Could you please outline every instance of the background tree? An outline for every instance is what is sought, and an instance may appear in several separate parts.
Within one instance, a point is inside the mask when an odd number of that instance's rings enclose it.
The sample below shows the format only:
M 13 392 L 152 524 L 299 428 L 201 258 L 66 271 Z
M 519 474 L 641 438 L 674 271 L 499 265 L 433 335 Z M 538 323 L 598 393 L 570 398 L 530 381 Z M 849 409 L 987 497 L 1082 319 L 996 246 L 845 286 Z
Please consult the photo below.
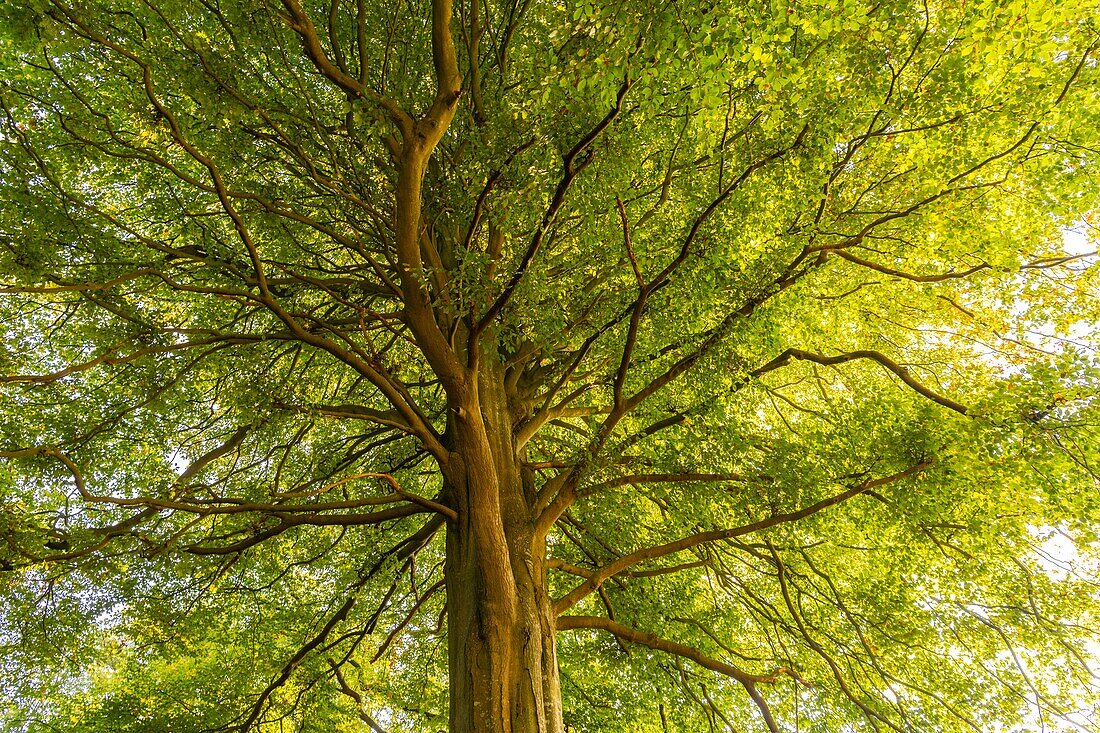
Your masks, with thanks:
M 256 0 L 25 0 L 0 10 L 0 160 L 4 415 L 0 491 L 4 724 L 9 731 L 440 730 L 454 731 L 789 730 L 1094 730 L 1098 492 L 1095 222 L 1100 121 L 1097 20 L 1093 1 L 639 2 Z

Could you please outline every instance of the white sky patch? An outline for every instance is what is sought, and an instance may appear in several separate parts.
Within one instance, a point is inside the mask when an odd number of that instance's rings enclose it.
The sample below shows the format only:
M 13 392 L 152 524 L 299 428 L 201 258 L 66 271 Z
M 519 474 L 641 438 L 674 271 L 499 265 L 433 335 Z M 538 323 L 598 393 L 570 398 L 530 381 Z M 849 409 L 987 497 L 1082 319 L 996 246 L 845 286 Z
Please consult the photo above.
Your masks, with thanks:
M 1063 239 L 1063 247 L 1066 253 L 1070 255 L 1078 255 L 1093 252 L 1097 249 L 1096 244 L 1090 240 L 1086 233 L 1086 225 L 1083 223 L 1075 228 L 1069 227 L 1062 229 Z

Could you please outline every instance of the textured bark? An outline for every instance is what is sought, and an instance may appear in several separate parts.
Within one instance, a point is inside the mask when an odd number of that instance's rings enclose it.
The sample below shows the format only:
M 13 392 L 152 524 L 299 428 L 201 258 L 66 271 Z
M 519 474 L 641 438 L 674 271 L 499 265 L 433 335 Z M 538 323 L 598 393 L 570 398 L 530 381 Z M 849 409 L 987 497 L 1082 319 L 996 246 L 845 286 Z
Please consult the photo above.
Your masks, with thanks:
M 525 484 L 512 430 L 514 421 L 500 366 L 482 364 L 479 381 L 453 422 L 453 446 L 448 473 L 448 493 L 459 516 L 448 528 L 446 576 L 448 603 L 451 733 L 558 733 L 563 729 L 554 636 L 553 610 L 546 586 L 545 547 L 535 533 L 530 508 L 534 492 Z

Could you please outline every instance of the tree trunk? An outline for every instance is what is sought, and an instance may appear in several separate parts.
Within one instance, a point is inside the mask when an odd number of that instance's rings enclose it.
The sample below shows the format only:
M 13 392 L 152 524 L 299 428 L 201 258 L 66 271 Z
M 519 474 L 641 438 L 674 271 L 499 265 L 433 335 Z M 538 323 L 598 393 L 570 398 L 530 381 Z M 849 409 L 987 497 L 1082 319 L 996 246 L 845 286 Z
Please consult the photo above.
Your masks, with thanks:
M 544 541 L 536 535 L 529 507 L 532 502 L 531 487 L 525 485 L 513 437 L 513 420 L 501 367 L 482 365 L 482 377 L 453 422 L 453 442 L 448 491 L 460 518 L 448 526 L 446 572 L 448 618 L 450 690 L 450 733 L 560 733 L 563 729 L 551 599 L 547 592 Z

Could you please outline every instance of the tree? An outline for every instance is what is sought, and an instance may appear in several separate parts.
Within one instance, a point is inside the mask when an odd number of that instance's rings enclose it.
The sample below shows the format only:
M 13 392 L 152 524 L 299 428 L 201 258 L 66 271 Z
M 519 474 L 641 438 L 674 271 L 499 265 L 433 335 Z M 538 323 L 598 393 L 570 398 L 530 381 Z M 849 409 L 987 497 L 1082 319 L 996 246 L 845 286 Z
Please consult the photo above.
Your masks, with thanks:
M 1097 271 L 1095 251 L 1065 248 L 1069 227 L 1095 242 L 1100 135 L 1098 26 L 1093 3 L 941 0 L 613 3 L 486 0 L 383 3 L 300 0 L 28 0 L 3 9 L 0 156 L 4 405 L 0 518 L 7 730 L 449 730 L 454 733 L 583 730 L 992 730 L 1019 724 L 1094 731 L 1098 489 Z

